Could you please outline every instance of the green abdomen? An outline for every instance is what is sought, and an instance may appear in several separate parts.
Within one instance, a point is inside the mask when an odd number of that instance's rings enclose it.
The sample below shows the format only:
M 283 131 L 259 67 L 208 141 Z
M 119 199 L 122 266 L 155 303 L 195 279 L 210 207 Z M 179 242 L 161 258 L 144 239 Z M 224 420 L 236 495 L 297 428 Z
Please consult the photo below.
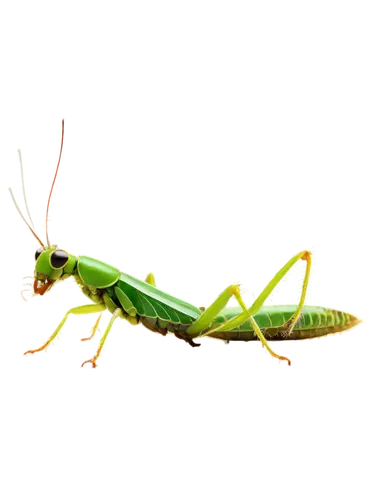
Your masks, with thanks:
M 344 312 L 321 307 L 309 306 L 304 306 L 301 316 L 292 333 L 286 336 L 283 327 L 291 317 L 296 309 L 297 305 L 288 305 L 284 306 L 264 306 L 254 317 L 259 326 L 268 340 L 292 340 L 312 338 L 340 332 L 351 328 L 360 322 L 356 317 Z M 243 325 L 228 332 L 214 332 L 210 337 L 233 341 L 238 340 L 248 341 L 257 339 L 249 321 L 246 321 Z M 242 310 L 238 307 L 227 308 L 215 320 L 212 328 L 232 318 Z

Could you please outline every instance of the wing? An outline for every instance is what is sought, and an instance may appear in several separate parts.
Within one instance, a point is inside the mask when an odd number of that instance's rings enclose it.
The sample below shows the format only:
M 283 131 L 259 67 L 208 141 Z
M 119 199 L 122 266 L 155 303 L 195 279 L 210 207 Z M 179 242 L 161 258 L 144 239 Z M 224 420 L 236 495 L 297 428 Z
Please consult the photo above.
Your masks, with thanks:
M 198 308 L 188 303 L 174 297 L 143 281 L 137 279 L 122 272 L 116 286 L 122 290 L 133 304 L 136 309 L 138 314 L 142 316 L 152 317 L 157 317 L 164 320 L 182 324 L 190 324 L 200 316 L 201 312 Z

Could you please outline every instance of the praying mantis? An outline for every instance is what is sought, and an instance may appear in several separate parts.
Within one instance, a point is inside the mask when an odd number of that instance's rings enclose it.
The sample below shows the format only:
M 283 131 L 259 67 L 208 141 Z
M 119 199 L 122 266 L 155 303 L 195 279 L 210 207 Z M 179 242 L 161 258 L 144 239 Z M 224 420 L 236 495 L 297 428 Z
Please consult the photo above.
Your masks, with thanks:
M 360 320 L 351 314 L 333 309 L 304 305 L 310 276 L 312 260 L 311 253 L 307 249 L 296 254 L 280 269 L 250 306 L 246 305 L 242 297 L 239 285 L 231 283 L 207 308 L 195 306 L 172 296 L 156 287 L 155 277 L 151 272 L 144 281 L 122 272 L 116 267 L 87 256 L 76 256 L 50 243 L 48 232 L 48 217 L 51 198 L 61 160 L 64 137 L 64 121 L 63 119 L 60 153 L 47 204 L 46 217 L 46 244 L 37 236 L 27 203 L 23 173 L 22 158 L 19 150 L 24 200 L 29 222 L 23 214 L 18 205 L 10 188 L 10 193 L 16 208 L 25 223 L 40 245 L 35 254 L 35 263 L 33 293 L 42 296 L 58 282 L 72 277 L 91 303 L 72 308 L 65 315 L 53 333 L 41 347 L 24 353 L 31 354 L 45 350 L 58 335 L 70 315 L 81 315 L 99 313 L 90 337 L 81 339 L 86 340 L 93 338 L 98 328 L 102 313 L 107 310 L 112 314 L 94 356 L 81 364 L 91 363 L 94 368 L 115 320 L 120 317 L 132 325 L 142 324 L 151 331 L 165 335 L 169 333 L 195 347 L 201 345 L 195 342 L 198 338 L 209 337 L 228 341 L 242 341 L 259 340 L 273 357 L 291 364 L 290 360 L 286 357 L 276 354 L 270 346 L 268 341 L 295 340 L 319 337 L 348 330 L 358 324 Z M 306 263 L 301 296 L 298 305 L 264 306 L 266 299 L 294 265 L 300 260 Z M 232 297 L 238 302 L 238 307 L 226 307 Z

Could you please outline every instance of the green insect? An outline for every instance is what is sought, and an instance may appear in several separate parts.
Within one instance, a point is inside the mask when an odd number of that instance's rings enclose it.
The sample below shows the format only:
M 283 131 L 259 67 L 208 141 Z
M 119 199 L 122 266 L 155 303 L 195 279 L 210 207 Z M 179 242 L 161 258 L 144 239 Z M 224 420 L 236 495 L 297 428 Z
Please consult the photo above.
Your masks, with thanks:
M 331 309 L 304 305 L 311 268 L 311 253 L 305 250 L 292 257 L 276 274 L 256 299 L 250 307 L 246 306 L 240 292 L 239 285 L 229 285 L 208 308 L 199 308 L 172 296 L 158 289 L 152 272 L 142 281 L 122 272 L 117 268 L 87 256 L 75 256 L 50 244 L 48 233 L 48 216 L 50 200 L 61 160 L 64 135 L 64 121 L 63 119 L 61 145 L 58 163 L 48 199 L 46 215 L 46 246 L 37 235 L 28 209 L 24 185 L 21 155 L 20 160 L 24 200 L 30 223 L 25 219 L 10 190 L 13 201 L 19 213 L 41 246 L 36 252 L 35 257 L 36 261 L 33 287 L 35 295 L 43 295 L 58 281 L 73 277 L 84 294 L 90 299 L 93 303 L 69 309 L 55 331 L 40 348 L 27 351 L 25 354 L 43 351 L 58 335 L 70 314 L 83 314 L 100 313 L 89 337 L 81 340 L 88 340 L 93 337 L 98 328 L 102 312 L 108 310 L 112 316 L 99 344 L 96 354 L 82 364 L 89 363 L 96 367 L 98 358 L 116 318 L 126 319 L 131 325 L 142 324 L 152 331 L 164 335 L 171 333 L 194 347 L 200 345 L 195 342 L 197 338 L 210 337 L 227 341 L 241 341 L 259 340 L 272 356 L 291 364 L 289 359 L 274 352 L 269 345 L 270 340 L 293 340 L 319 337 L 349 329 L 358 324 L 360 320 L 351 314 Z M 306 261 L 306 267 L 301 296 L 298 305 L 282 306 L 263 306 L 264 302 L 287 273 L 300 260 Z M 233 297 L 238 301 L 238 307 L 227 307 L 227 303 Z

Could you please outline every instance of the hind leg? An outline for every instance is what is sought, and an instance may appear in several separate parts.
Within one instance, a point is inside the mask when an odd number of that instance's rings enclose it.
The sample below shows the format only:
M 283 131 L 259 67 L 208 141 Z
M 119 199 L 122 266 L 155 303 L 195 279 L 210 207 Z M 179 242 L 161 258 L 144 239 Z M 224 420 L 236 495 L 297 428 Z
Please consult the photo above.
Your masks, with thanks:
M 267 341 L 258 326 L 253 316 L 258 312 L 268 297 L 278 284 L 293 266 L 300 260 L 306 260 L 306 267 L 301 296 L 296 311 L 285 326 L 288 332 L 292 331 L 301 313 L 305 299 L 308 285 L 311 268 L 311 253 L 307 251 L 303 251 L 291 258 L 280 270 L 263 290 L 251 306 L 247 308 L 241 296 L 237 285 L 232 285 L 224 290 L 222 293 L 202 314 L 186 331 L 193 336 L 207 336 L 215 332 L 229 331 L 242 325 L 246 320 L 250 320 L 254 330 L 259 339 L 271 355 L 279 359 L 286 360 L 290 365 L 290 359 L 277 355 L 270 347 Z M 209 329 L 213 320 L 226 306 L 229 300 L 234 295 L 243 310 L 243 312 L 213 329 Z

